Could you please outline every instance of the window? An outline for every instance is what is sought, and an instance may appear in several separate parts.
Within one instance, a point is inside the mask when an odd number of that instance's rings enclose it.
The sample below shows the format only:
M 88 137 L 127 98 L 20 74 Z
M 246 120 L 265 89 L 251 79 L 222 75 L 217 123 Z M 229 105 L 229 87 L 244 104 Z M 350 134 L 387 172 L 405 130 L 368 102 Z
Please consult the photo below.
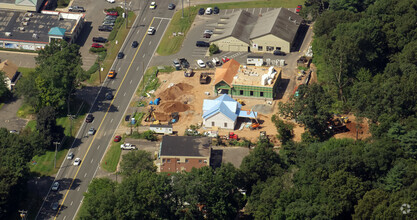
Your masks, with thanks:
M 215 126 L 215 122 L 213 120 L 211 124 L 213 125 L 211 126 Z
M 272 46 L 267 46 L 266 49 L 268 51 L 273 51 L 274 49 L 274 47 Z
M 199 160 L 199 163 L 202 163 L 202 160 Z
M 189 162 L 188 159 L 185 159 L 185 163 L 188 163 Z
M 281 47 L 276 47 L 276 50 L 281 50 Z
M 260 92 L 260 96 L 263 97 L 264 96 L 264 92 Z
M 167 163 L 171 163 L 171 159 L 167 159 Z
M 164 159 L 162 161 L 164 164 L 166 160 Z
M 263 47 L 262 46 L 258 46 L 258 51 L 263 51 Z
M 252 91 L 250 91 L 250 96 L 253 96 L 254 94 L 254 92 Z
M 224 123 L 224 127 L 227 127 L 227 123 Z
M 243 95 L 243 90 L 241 90 L 239 91 L 240 95 Z

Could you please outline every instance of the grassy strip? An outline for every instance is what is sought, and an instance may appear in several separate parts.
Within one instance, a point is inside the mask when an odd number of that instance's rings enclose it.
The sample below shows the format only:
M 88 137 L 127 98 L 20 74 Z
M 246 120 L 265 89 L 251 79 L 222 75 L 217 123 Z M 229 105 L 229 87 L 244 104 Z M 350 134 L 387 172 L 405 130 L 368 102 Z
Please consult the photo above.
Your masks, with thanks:
M 159 79 L 157 77 L 158 70 L 157 67 L 152 67 L 148 69 L 147 69 L 143 78 L 141 81 L 137 92 L 138 96 L 145 96 L 146 98 L 147 94 L 146 93 L 152 90 L 156 90 L 160 85 Z
M 5 48 L 0 48 L 0 50 L 7 51 L 19 52 L 28 53 L 38 53 L 38 51 L 36 50 L 31 50 L 21 49 Z
M 57 173 L 58 170 L 66 155 L 68 151 L 68 149 L 63 149 L 57 152 L 57 158 L 56 167 L 54 167 L 54 162 L 55 152 L 53 151 L 47 151 L 44 155 L 38 156 L 33 157 L 32 161 L 30 163 L 29 168 L 30 166 L 30 171 L 36 175 L 37 176 L 50 176 L 56 173 Z
M 35 68 L 29 68 L 23 67 L 19 67 L 18 70 L 22 75 L 23 77 L 27 76 L 31 73 L 35 71 Z
M 37 131 L 36 130 L 36 126 L 37 122 L 36 120 L 32 120 L 27 123 L 26 128 L 28 128 L 33 132 Z
M 101 77 L 101 81 L 103 81 L 107 74 L 123 44 L 123 43 L 127 36 L 130 30 L 130 28 L 126 28 L 125 21 L 124 21 L 120 28 L 117 32 L 117 34 L 114 41 L 111 41 L 107 48 L 107 55 L 103 62 L 102 62 L 101 66 L 104 70 L 100 72 Z M 99 75 L 98 67 L 94 74 L 93 73 L 88 81 L 90 83 L 98 82 L 99 80 Z M 136 17 L 136 16 L 133 12 L 129 12 L 128 19 L 128 24 L 132 25 Z M 118 42 L 117 44 L 114 42 Z
M 120 159 L 121 151 L 120 145 L 123 143 L 123 138 L 119 143 L 113 142 L 108 150 L 105 155 L 101 164 L 101 167 L 108 172 L 115 172 Z
M 181 10 L 175 13 L 157 49 L 157 53 L 162 56 L 166 56 L 174 54 L 180 51 L 184 40 L 198 12 L 198 9 L 202 7 L 213 7 L 214 4 L 203 4 L 184 9 L 184 18 L 182 18 L 182 12 Z M 305 4 L 303 0 L 265 0 L 263 1 L 235 2 L 215 4 L 219 9 L 223 9 L 254 8 L 277 8 L 281 7 L 288 8 L 294 8 L 299 5 Z M 181 32 L 185 34 L 181 36 L 173 36 L 173 32 Z

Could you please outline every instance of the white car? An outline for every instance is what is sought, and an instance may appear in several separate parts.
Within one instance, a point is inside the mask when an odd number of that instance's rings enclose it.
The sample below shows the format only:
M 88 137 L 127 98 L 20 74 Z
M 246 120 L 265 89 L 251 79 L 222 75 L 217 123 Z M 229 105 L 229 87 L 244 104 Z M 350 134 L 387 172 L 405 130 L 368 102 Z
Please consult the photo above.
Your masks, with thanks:
M 154 27 L 150 27 L 147 32 L 148 35 L 153 35 L 155 33 L 156 29 Z
M 213 11 L 211 7 L 208 7 L 205 12 L 206 15 L 211 15 Z
M 211 30 L 206 30 L 205 29 L 204 34 L 208 34 L 213 35 L 213 31 Z
M 125 143 L 121 145 L 120 148 L 126 150 L 132 150 L 136 149 L 136 146 L 129 143 Z
M 94 135 L 95 134 L 95 130 L 92 126 L 88 131 L 88 135 Z
M 197 63 L 200 68 L 205 68 L 206 66 L 207 65 L 203 62 L 205 61 L 203 61 L 200 59 L 201 60 L 197 60 Z
M 80 158 L 76 158 L 73 163 L 74 166 L 79 166 L 81 162 L 81 159 Z
M 115 0 L 105 0 L 110 3 L 115 3 Z
M 58 182 L 54 182 L 52 186 L 51 190 L 56 191 L 57 191 L 59 187 L 59 183 Z
M 68 153 L 67 158 L 68 160 L 72 160 L 74 156 L 74 154 L 75 153 L 72 152 Z
M 156 2 L 151 2 L 150 9 L 155 9 L 156 7 Z

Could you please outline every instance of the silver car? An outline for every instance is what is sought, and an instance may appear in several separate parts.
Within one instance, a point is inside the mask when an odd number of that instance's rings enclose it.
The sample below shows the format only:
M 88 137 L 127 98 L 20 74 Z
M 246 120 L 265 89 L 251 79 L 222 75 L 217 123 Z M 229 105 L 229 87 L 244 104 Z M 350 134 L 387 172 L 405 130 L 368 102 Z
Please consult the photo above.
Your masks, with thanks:
M 52 186 L 51 190 L 56 191 L 57 191 L 59 187 L 59 183 L 58 182 L 54 182 Z

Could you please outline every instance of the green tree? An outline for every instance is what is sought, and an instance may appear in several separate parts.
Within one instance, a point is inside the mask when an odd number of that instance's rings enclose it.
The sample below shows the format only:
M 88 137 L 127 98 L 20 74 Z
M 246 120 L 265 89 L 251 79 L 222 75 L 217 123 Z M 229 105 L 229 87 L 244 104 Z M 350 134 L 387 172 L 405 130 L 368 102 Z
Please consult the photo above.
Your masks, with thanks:
M 373 211 L 377 207 L 379 203 L 388 199 L 388 193 L 380 189 L 374 189 L 367 192 L 366 193 L 361 200 L 359 200 L 357 205 L 355 205 L 355 213 L 352 215 L 353 219 L 371 219 Z
M 152 172 L 156 172 L 156 166 L 154 165 L 152 156 L 150 152 L 148 152 L 141 150 L 136 150 L 138 151 L 133 151 L 128 153 L 128 154 L 123 155 L 122 160 L 120 164 L 121 169 L 121 173 L 126 176 L 131 176 L 137 174 L 146 170 Z
M 219 52 L 219 47 L 215 44 L 211 44 L 209 48 L 209 50 L 210 56 Z
M 116 210 L 115 203 L 118 197 L 116 196 L 115 191 L 117 183 L 107 178 L 97 178 L 92 180 L 88 187 L 88 191 L 84 195 L 83 205 L 80 211 L 80 219 L 103 219 L 108 220 L 117 219 L 115 215 Z
M 3 71 L 0 71 L 0 102 L 3 102 L 9 98 L 11 94 L 9 88 L 8 90 L 7 85 L 5 81 L 5 77 L 6 77 Z
M 282 145 L 284 145 L 291 141 L 294 136 L 293 131 L 294 125 L 290 123 L 286 123 L 282 120 L 280 119 L 278 115 L 274 115 L 273 114 L 272 121 L 277 129 L 278 133 L 277 136 L 280 141 L 281 141 Z
M 41 109 L 40 110 L 37 114 L 36 127 L 36 129 L 43 138 L 45 145 L 45 149 L 52 147 L 52 144 L 55 139 L 56 141 L 59 136 L 58 131 L 60 130 L 57 128 L 56 121 L 56 112 L 54 108 L 50 106 L 48 106 Z

